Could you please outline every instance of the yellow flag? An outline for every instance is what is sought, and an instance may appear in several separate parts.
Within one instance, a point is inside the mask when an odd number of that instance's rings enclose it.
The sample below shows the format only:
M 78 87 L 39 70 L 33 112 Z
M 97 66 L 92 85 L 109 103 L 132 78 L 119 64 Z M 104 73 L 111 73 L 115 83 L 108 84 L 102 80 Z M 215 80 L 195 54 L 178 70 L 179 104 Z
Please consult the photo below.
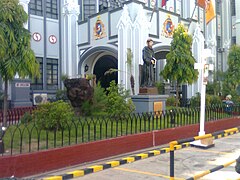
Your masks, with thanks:
M 215 18 L 216 15 L 215 14 L 214 5 L 213 7 L 212 0 L 207 0 L 205 5 L 206 7 L 205 6 L 206 16 L 206 24 L 207 24 L 214 18 Z

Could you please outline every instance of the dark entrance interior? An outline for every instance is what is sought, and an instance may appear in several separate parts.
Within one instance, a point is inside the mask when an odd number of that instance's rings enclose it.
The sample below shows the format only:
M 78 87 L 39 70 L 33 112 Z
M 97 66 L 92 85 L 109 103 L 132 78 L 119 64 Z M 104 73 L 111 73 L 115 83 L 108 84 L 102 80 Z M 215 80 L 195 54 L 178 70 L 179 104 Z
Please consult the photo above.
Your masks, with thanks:
M 100 81 L 102 87 L 106 89 L 108 87 L 109 87 L 111 81 L 114 80 L 115 80 L 116 83 L 118 83 L 118 72 L 114 72 L 110 74 L 105 75 L 105 72 L 112 68 L 113 69 L 118 69 L 118 63 L 116 58 L 112 56 L 108 55 L 106 55 L 99 58 L 99 59 L 96 64 L 95 64 L 93 73 L 96 75 L 96 79 L 98 83 Z

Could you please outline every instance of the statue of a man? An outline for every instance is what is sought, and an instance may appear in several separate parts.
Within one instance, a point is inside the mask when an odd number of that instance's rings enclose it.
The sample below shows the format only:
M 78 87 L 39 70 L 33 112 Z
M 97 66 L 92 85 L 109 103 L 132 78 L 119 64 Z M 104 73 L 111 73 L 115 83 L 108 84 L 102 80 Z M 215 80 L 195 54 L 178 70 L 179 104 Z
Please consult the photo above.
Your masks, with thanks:
M 142 70 L 141 87 L 150 87 L 154 85 L 154 66 L 156 62 L 155 56 L 154 52 L 152 48 L 153 44 L 153 40 L 152 39 L 148 39 L 147 42 L 147 46 L 144 47 L 142 51 L 142 57 L 144 62 Z

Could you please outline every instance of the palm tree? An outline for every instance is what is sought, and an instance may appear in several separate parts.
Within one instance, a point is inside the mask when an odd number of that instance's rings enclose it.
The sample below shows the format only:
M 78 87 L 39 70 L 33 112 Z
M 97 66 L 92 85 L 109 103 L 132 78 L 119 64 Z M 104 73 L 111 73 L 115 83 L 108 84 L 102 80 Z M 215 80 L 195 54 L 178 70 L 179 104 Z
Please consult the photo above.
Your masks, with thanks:
M 26 23 L 28 19 L 28 15 L 27 14 L 19 3 L 19 0 L 0 0 L 0 75 L 4 82 L 4 117 L 3 123 L 6 127 L 7 106 L 8 92 L 8 81 L 12 81 L 17 74 L 18 74 L 20 78 L 24 78 L 30 76 L 34 77 L 35 76 L 39 76 L 39 64 L 35 58 L 34 52 L 31 49 L 30 40 L 31 36 L 28 30 L 24 28 L 24 23 Z

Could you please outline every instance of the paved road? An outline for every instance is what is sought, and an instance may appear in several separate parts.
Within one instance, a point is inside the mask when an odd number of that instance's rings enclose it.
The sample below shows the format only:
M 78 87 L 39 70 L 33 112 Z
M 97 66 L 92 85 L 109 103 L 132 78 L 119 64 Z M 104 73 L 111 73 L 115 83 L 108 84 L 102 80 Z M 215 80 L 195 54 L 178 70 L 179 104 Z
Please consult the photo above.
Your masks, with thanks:
M 201 172 L 229 162 L 237 158 L 240 154 L 240 133 L 220 139 L 214 141 L 215 147 L 205 150 L 197 148 L 191 147 L 182 149 L 175 152 L 175 174 L 176 180 L 184 179 L 192 176 Z M 137 180 L 155 179 L 162 180 L 169 179 L 169 153 L 167 153 L 141 160 L 128 164 L 113 168 L 91 174 L 78 178 L 73 179 L 90 180 Z M 210 174 L 200 179 L 203 180 L 235 180 L 240 179 L 240 175 L 236 173 L 234 168 L 235 164 L 216 172 Z M 78 169 L 82 169 L 82 165 L 81 167 L 76 167 L 62 171 L 51 173 L 51 175 L 58 175 Z

